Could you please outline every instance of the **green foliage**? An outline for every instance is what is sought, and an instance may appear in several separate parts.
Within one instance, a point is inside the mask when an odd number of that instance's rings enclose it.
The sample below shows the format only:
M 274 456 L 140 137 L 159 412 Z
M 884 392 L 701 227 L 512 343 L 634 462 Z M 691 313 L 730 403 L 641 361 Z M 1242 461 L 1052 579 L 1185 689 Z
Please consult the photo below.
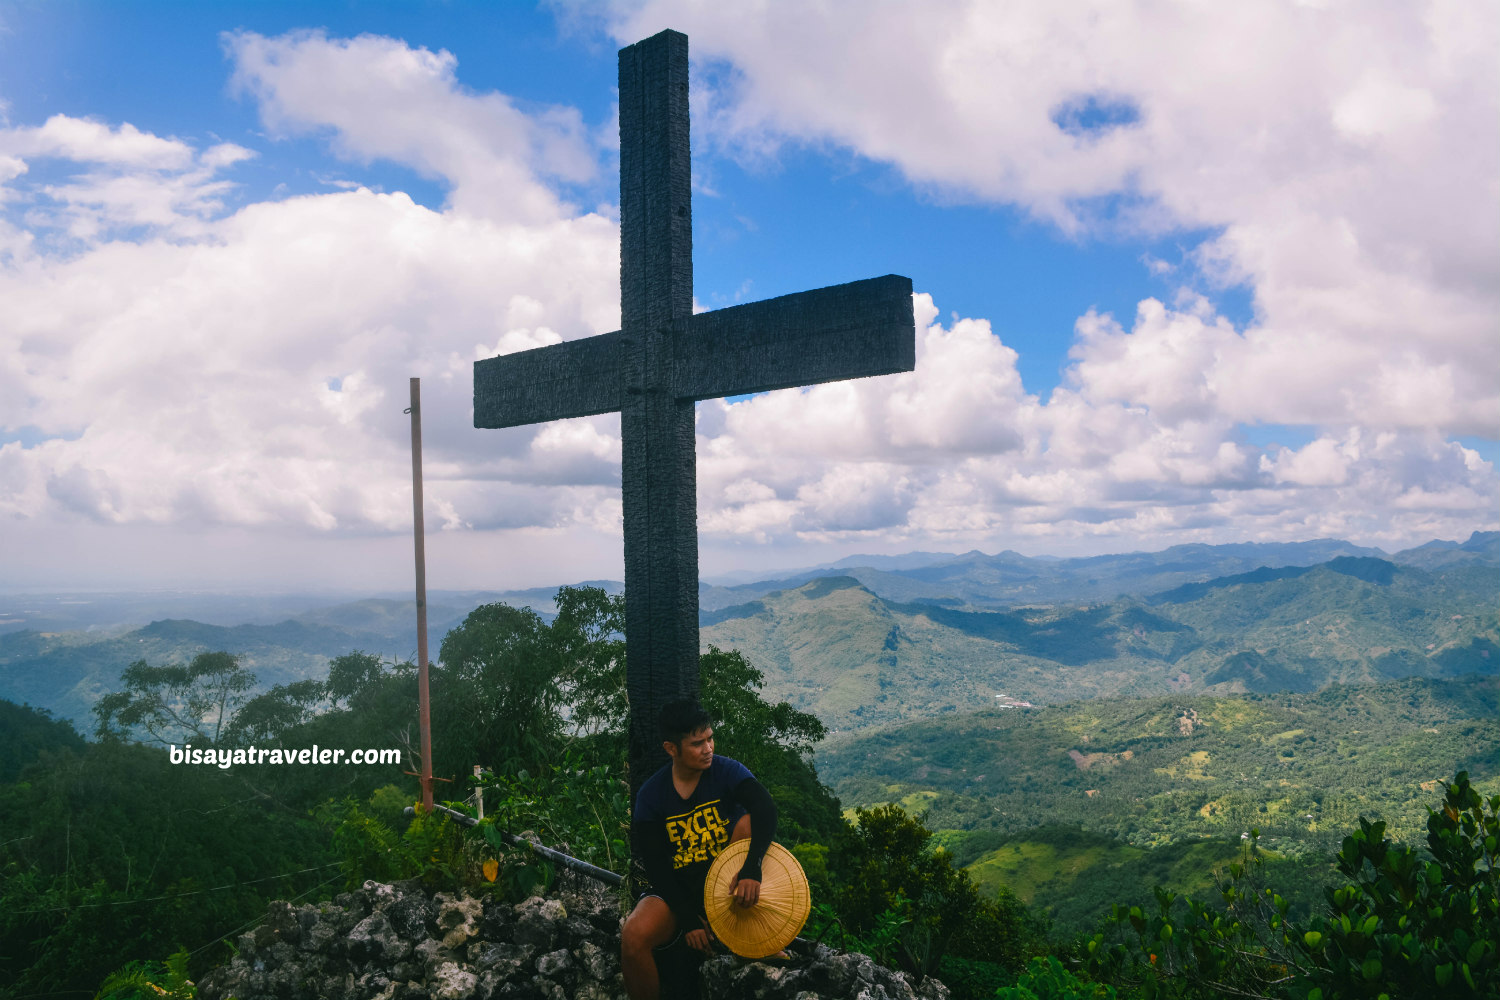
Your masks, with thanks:
M 368 653 L 357 650 L 330 660 L 324 692 L 332 707 L 358 708 L 382 680 L 385 672 L 384 665 L 380 658 Z
M 165 954 L 183 944 L 207 960 L 206 947 L 264 911 L 268 897 L 290 898 L 313 891 L 333 874 L 325 839 L 303 813 L 280 808 L 217 769 L 173 767 L 161 748 L 118 743 L 96 744 L 43 754 L 0 794 L 0 983 L 0 990 L 23 995 L 67 991 L 92 992 L 108 973 L 143 955 Z
M 551 883 L 553 865 L 528 850 L 510 844 L 500 833 L 535 837 L 537 841 L 607 870 L 622 872 L 628 867 L 628 786 L 620 776 L 619 765 L 584 767 L 580 756 L 569 750 L 559 764 L 541 766 L 534 774 L 523 769 L 508 775 L 486 774 L 479 785 L 485 793 L 486 817 L 474 831 L 495 853 L 500 868 L 497 883 L 510 898 L 523 898 L 539 886 Z
M 899 806 L 882 806 L 870 811 L 858 810 L 856 823 L 846 829 L 835 849 L 840 883 L 836 906 L 846 927 L 857 935 L 881 935 L 882 954 L 919 977 L 935 973 L 950 941 L 978 907 L 978 894 L 967 874 L 953 867 L 947 853 L 932 850 L 928 843 L 932 835 L 917 817 L 908 816 Z
M 132 961 L 106 978 L 95 995 L 95 1000 L 195 1000 L 196 986 L 188 977 L 188 951 L 182 947 L 161 963 Z
M 982 961 L 1007 970 L 1019 970 L 1031 957 L 1047 952 L 1050 922 L 1029 907 L 1007 888 L 1002 887 L 993 894 L 980 893 L 974 908 L 963 922 L 950 944 L 949 951 L 966 959 Z
M 238 710 L 223 734 L 225 743 L 235 746 L 246 746 L 273 741 L 296 727 L 310 721 L 326 708 L 328 684 L 310 679 L 273 687 L 268 691 L 248 699 Z
M 386 795 L 379 791 L 365 804 L 351 797 L 323 803 L 314 812 L 320 824 L 328 831 L 334 850 L 339 854 L 345 889 L 354 889 L 369 879 L 387 882 L 420 877 L 429 887 L 450 890 L 459 885 L 478 885 L 483 857 L 478 840 L 443 813 L 419 814 L 407 821 L 403 814 L 404 830 L 399 833 L 378 814 L 387 811 Z
M 403 846 L 402 855 L 407 861 L 406 876 L 420 878 L 428 888 L 452 891 L 461 885 L 475 885 L 479 882 L 481 857 L 477 842 L 466 828 L 454 822 L 449 816 L 439 813 L 423 813 L 418 806 L 417 813 L 402 835 Z
M 1011 984 L 1015 979 L 1014 973 L 998 964 L 945 954 L 940 963 L 937 976 L 948 988 L 953 1000 L 991 1000 L 998 988 Z
M 406 819 L 404 811 L 407 807 L 414 805 L 411 793 L 391 784 L 375 789 L 368 798 L 368 806 L 371 817 L 394 829 L 404 826 Z
M 1056 956 L 1035 957 L 1029 964 L 1026 970 L 1014 986 L 1000 988 L 993 994 L 998 1000 L 1116 1000 L 1118 993 L 1114 987 L 1082 980 L 1062 965 Z
M 407 849 L 407 844 L 393 828 L 351 797 L 325 802 L 315 810 L 315 815 L 321 825 L 329 831 L 333 849 L 340 858 L 345 889 L 353 889 L 370 878 L 387 882 L 412 876 L 419 868 L 415 855 Z
M 811 844 L 803 842 L 793 845 L 790 850 L 799 863 L 808 881 L 812 900 L 831 900 L 836 893 L 834 879 L 829 867 L 829 848 L 822 844 Z
M 1471 786 L 1466 772 L 1445 785 L 1444 801 L 1429 814 L 1427 843 L 1432 859 L 1424 860 L 1414 849 L 1394 844 L 1385 835 L 1384 823 L 1361 820 L 1360 828 L 1344 839 L 1338 858 L 1339 871 L 1351 882 L 1328 893 L 1328 916 L 1314 919 L 1298 943 L 1306 952 L 1310 981 L 1323 991 L 1324 998 L 1437 994 L 1455 998 L 1500 996 L 1500 826 L 1500 796 L 1484 798 Z
M 911 923 L 911 901 L 899 896 L 891 906 L 860 921 L 861 927 L 857 929 L 845 925 L 832 906 L 821 904 L 815 907 L 814 916 L 825 926 L 839 921 L 839 941 L 844 949 L 864 954 L 880 964 L 890 967 L 897 967 L 902 956 L 902 935 Z
M 436 752 L 435 773 L 451 775 L 478 761 L 500 772 L 535 768 L 553 759 L 564 744 L 573 741 L 619 749 L 625 717 L 623 597 L 611 597 L 596 588 L 561 588 L 557 594 L 558 615 L 549 626 L 532 610 L 493 603 L 474 610 L 441 641 L 441 669 L 433 671 L 433 715 L 444 719 L 445 746 Z
M 765 676 L 737 651 L 724 651 L 712 646 L 700 656 L 701 701 L 714 720 L 716 744 L 751 770 L 776 800 L 779 812 L 778 839 L 788 843 L 831 841 L 843 827 L 839 802 L 820 780 L 810 758 L 814 745 L 825 737 L 827 731 L 817 717 L 798 711 L 785 701 L 770 704 L 759 695 Z
M 69 722 L 53 718 L 51 712 L 0 700 L 0 775 L 16 776 L 44 752 L 67 748 L 76 752 L 83 748 L 85 742 Z
M 1155 911 L 1117 905 L 1111 917 L 1113 928 L 1086 942 L 1091 974 L 1140 987 L 1147 998 L 1235 995 L 1323 1000 L 1413 996 L 1500 997 L 1500 892 L 1500 876 L 1495 867 L 1500 826 L 1500 796 L 1484 799 L 1461 773 L 1446 787 L 1442 807 L 1429 815 L 1428 859 L 1387 839 L 1384 824 L 1361 818 L 1359 829 L 1345 838 L 1337 860 L 1346 884 L 1327 890 L 1325 911 L 1305 922 L 1289 918 L 1286 896 L 1263 883 L 1265 874 L 1253 835 L 1243 864 L 1233 866 L 1220 892 L 1222 906 L 1214 906 L 1158 889 Z
M 255 675 L 241 667 L 238 658 L 225 652 L 207 652 L 196 655 L 188 665 L 151 666 L 144 660 L 135 661 L 121 674 L 124 690 L 105 695 L 95 704 L 96 734 L 100 739 L 139 739 L 164 744 L 215 744 L 255 686 Z

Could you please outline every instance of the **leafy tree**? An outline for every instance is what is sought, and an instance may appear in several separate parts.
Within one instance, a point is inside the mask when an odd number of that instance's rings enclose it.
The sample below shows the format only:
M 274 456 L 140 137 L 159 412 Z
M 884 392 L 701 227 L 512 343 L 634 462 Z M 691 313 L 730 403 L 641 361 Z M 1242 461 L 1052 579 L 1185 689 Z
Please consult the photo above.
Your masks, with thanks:
M 196 742 L 214 745 L 255 686 L 255 675 L 241 667 L 237 657 L 223 651 L 199 653 L 188 665 L 150 666 L 144 659 L 132 663 L 121 675 L 125 690 L 104 695 L 94 706 L 98 739 L 134 738 L 162 744 Z
M 810 758 L 814 745 L 826 736 L 826 729 L 815 716 L 798 711 L 785 701 L 771 705 L 759 696 L 765 677 L 737 651 L 724 651 L 712 646 L 700 656 L 701 701 L 714 720 L 716 746 L 748 767 L 766 787 L 776 801 L 780 815 L 778 837 L 788 843 L 819 843 L 831 841 L 844 827 L 839 802 L 819 779 Z
M 312 720 L 327 703 L 328 684 L 311 678 L 284 685 L 277 685 L 270 690 L 247 700 L 240 708 L 224 731 L 226 742 L 237 745 L 250 745 L 272 741 L 292 728 Z
M 139 956 L 169 954 L 183 944 L 197 952 L 265 910 L 266 899 L 308 892 L 329 876 L 325 840 L 304 814 L 273 808 L 221 768 L 173 766 L 162 748 L 111 742 L 44 754 L 0 795 L 0 985 L 0 994 L 32 995 L 66 991 L 93 992 L 105 975 Z
M 904 918 L 898 931 L 895 956 L 902 968 L 920 977 L 935 973 L 951 940 L 979 906 L 978 892 L 965 871 L 953 867 L 949 856 L 930 847 L 931 832 L 923 825 L 921 817 L 911 817 L 896 804 L 856 811 L 856 821 L 839 840 L 835 865 L 841 885 L 837 906 L 842 922 L 861 935 L 875 931 L 885 915 L 896 914 Z
M 0 699 L 0 775 L 15 776 L 25 766 L 36 760 L 44 751 L 60 749 L 64 747 L 77 751 L 83 749 L 84 741 L 68 720 L 54 719 L 50 711 Z
M 357 650 L 330 660 L 324 691 L 332 709 L 361 707 L 362 703 L 384 678 L 386 672 L 384 662 L 377 656 Z
M 1385 836 L 1383 823 L 1360 820 L 1360 828 L 1345 838 L 1337 859 L 1339 871 L 1351 882 L 1328 893 L 1328 916 L 1315 918 L 1300 940 L 1310 980 L 1326 1000 L 1344 997 L 1441 995 L 1453 997 L 1500 997 L 1500 795 L 1485 799 L 1472 787 L 1465 771 L 1446 784 L 1444 799 L 1438 810 L 1430 810 L 1427 842 L 1432 858 L 1425 861 L 1415 849 L 1391 843 Z
M 478 761 L 499 769 L 533 768 L 551 759 L 565 742 L 622 731 L 625 714 L 623 663 L 623 597 L 610 597 L 597 588 L 562 588 L 557 595 L 558 615 L 549 626 L 531 609 L 491 603 L 477 608 L 443 638 L 440 650 L 442 669 L 433 673 L 433 711 L 436 719 L 441 705 L 445 742 L 467 749 L 470 757 L 456 761 L 446 749 L 433 750 L 453 771 Z
M 1047 951 L 1050 925 L 1046 919 L 1035 914 L 1008 888 L 1002 887 L 994 896 L 980 895 L 973 911 L 963 923 L 950 943 L 949 952 L 965 959 L 986 962 L 1014 973 L 1020 971 L 1030 959 Z

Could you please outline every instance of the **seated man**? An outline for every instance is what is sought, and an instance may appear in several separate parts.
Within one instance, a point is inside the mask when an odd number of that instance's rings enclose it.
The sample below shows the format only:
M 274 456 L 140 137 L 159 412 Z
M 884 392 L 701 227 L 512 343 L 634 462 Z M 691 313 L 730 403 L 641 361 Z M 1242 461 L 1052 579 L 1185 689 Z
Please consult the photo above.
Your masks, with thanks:
M 709 954 L 712 950 L 703 904 L 704 881 L 713 861 L 729 843 L 749 837 L 748 858 L 739 871 L 732 890 L 740 906 L 755 906 L 759 897 L 762 859 L 775 834 L 778 811 L 768 792 L 740 762 L 715 754 L 709 714 L 694 700 L 672 702 L 663 708 L 658 726 L 670 761 L 641 785 L 632 815 L 633 852 L 642 862 L 650 883 L 622 927 L 622 966 L 626 991 L 633 1000 L 657 1000 L 659 981 L 653 949 L 673 941 L 681 933 L 689 946 Z

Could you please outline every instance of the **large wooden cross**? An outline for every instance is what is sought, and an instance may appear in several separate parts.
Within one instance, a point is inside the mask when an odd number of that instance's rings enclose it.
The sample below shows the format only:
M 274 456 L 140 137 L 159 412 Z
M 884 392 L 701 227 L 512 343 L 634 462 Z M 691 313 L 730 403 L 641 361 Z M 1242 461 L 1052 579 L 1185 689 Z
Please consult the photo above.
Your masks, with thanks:
M 619 51 L 621 208 L 621 331 L 479 361 L 474 367 L 474 426 L 500 428 L 615 411 L 621 412 L 627 681 L 630 709 L 630 781 L 633 792 L 665 757 L 655 732 L 658 711 L 669 701 L 698 694 L 699 623 L 694 404 L 697 400 L 913 370 L 916 352 L 910 279 L 891 275 L 694 315 L 692 286 L 687 35 L 668 30 Z

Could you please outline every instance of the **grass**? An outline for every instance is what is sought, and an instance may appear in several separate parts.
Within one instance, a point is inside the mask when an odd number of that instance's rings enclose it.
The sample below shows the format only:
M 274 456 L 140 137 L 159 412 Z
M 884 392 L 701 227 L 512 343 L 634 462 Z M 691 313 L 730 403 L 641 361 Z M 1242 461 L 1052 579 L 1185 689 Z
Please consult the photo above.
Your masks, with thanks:
M 1217 839 L 1185 842 L 1149 849 L 1073 831 L 1048 828 L 1033 836 L 1022 836 L 982 855 L 966 868 L 983 890 L 996 893 L 1002 886 L 1053 920 L 1055 936 L 1063 938 L 1091 929 L 1113 903 L 1142 904 L 1151 901 L 1153 888 L 1160 884 L 1204 899 L 1214 888 L 1216 875 L 1244 854 L 1241 844 Z

